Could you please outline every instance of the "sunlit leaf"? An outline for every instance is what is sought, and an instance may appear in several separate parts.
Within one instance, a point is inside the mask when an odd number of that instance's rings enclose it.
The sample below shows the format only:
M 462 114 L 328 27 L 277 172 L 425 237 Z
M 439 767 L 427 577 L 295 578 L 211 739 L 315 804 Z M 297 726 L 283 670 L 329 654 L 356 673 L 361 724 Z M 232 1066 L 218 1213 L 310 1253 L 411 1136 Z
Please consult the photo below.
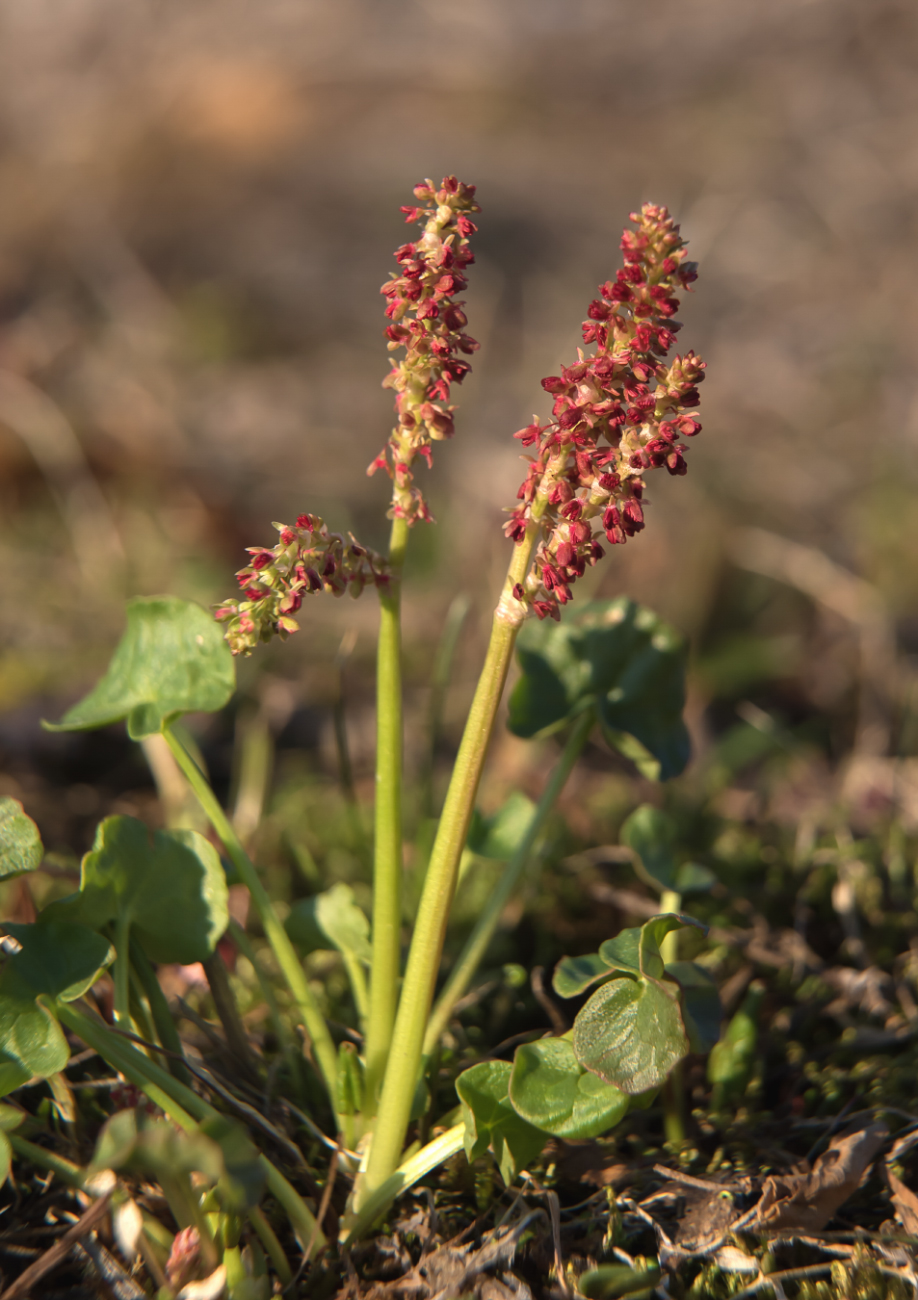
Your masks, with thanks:
M 589 1072 L 577 1061 L 568 1038 L 547 1038 L 518 1047 L 514 1059 L 509 1086 L 510 1101 L 517 1113 L 534 1126 L 561 1138 L 576 1140 L 597 1136 L 615 1126 L 628 1110 L 629 1100 L 623 1092 Z
M 128 816 L 111 816 L 99 824 L 93 849 L 83 858 L 79 893 L 49 905 L 43 915 L 49 920 L 78 921 L 97 930 L 113 921 L 125 920 L 149 957 L 155 961 L 188 964 L 209 958 L 228 923 L 228 893 L 225 875 L 215 848 L 202 835 L 190 830 L 159 831 L 152 834 L 144 824 Z
M 159 731 L 165 722 L 189 711 L 213 712 L 223 707 L 235 689 L 235 670 L 232 655 L 212 614 L 193 602 L 173 597 L 138 597 L 127 603 L 127 628 L 102 679 L 84 699 L 70 709 L 59 724 L 43 724 L 51 730 L 87 730 L 127 719 L 129 734 L 136 740 Z
M 45 1078 L 63 1069 L 71 1055 L 65 1037 L 51 1011 L 35 998 L 33 992 L 8 961 L 0 974 L 0 1096 L 10 1093 L 33 1077 Z
M 504 1180 L 507 1184 L 540 1153 L 546 1141 L 546 1134 L 528 1123 L 513 1109 L 508 1096 L 511 1067 L 509 1062 L 487 1060 L 461 1073 L 456 1081 L 456 1090 L 460 1099 L 465 1130 L 465 1151 L 470 1162 L 478 1158 L 490 1147 Z
M 33 821 L 24 812 L 21 804 L 13 798 L 3 797 L 0 801 L 0 881 L 36 870 L 40 865 L 43 857 L 43 848 L 38 829 Z
M 591 997 L 576 1017 L 573 1034 L 574 1051 L 582 1066 L 630 1096 L 660 1086 L 674 1066 L 690 1051 L 679 1005 L 679 989 L 676 984 L 647 978 L 616 978 L 601 986 Z

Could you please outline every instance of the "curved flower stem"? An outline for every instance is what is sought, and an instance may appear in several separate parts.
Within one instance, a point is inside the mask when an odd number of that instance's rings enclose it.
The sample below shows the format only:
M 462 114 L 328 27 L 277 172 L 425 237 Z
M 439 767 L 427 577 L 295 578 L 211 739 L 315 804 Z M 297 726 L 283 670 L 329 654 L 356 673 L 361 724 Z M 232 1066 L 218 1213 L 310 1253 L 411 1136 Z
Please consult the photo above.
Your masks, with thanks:
M 424 1035 L 433 996 L 458 867 L 493 727 L 523 611 L 511 593 L 525 575 L 537 523 L 531 523 L 523 542 L 515 547 L 501 600 L 495 613 L 487 655 L 471 707 L 443 809 L 418 910 L 367 1169 L 355 1194 L 358 1211 L 395 1170 L 400 1158 L 420 1068 Z
M 523 838 L 512 857 L 507 861 L 500 879 L 488 898 L 473 930 L 430 1016 L 424 1042 L 424 1056 L 429 1055 L 434 1049 L 448 1021 L 456 1002 L 463 996 L 485 953 L 504 909 L 519 881 L 547 819 L 589 737 L 596 718 L 595 708 L 591 707 L 577 719 L 569 735 L 561 758 L 550 777 Z
M 388 1059 L 394 1025 L 400 973 L 401 949 L 402 809 L 403 731 L 401 665 L 401 579 L 410 528 L 405 519 L 395 518 L 392 523 L 389 553 L 389 584 L 380 594 L 380 620 L 377 662 L 377 726 L 372 934 L 372 956 L 366 1038 L 366 1112 L 369 1119 L 375 1112 L 377 1093 Z
M 316 1002 L 296 953 L 254 866 L 200 769 L 170 728 L 165 726 L 163 733 L 171 750 L 249 892 L 262 923 L 266 935 L 299 1011 L 300 1018 L 310 1038 L 318 1066 L 334 1105 L 337 1053 L 322 1014 Z

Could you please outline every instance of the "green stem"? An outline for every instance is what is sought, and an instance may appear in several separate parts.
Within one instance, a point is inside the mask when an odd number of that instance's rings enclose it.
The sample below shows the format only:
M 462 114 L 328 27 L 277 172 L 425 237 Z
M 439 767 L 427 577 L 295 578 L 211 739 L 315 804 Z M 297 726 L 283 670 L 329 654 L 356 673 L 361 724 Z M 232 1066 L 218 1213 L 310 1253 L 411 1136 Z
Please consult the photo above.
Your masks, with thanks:
M 465 993 L 486 951 L 504 909 L 519 881 L 549 815 L 588 739 L 596 718 L 595 710 L 591 708 L 577 719 L 569 735 L 562 755 L 549 779 L 523 838 L 512 857 L 507 861 L 498 884 L 490 893 L 477 922 L 431 1014 L 424 1041 L 424 1056 L 433 1051 L 445 1028 L 455 1004 Z
M 114 1003 L 113 1012 L 116 1025 L 129 1031 L 132 1029 L 129 1005 L 129 989 L 130 947 L 129 940 L 131 919 L 129 914 L 125 911 L 118 915 L 115 926 L 114 943 L 116 954 L 114 969 Z
M 431 679 L 431 691 L 427 722 L 428 742 L 427 760 L 424 771 L 421 775 L 420 816 L 424 819 L 431 819 L 435 817 L 434 773 L 437 748 L 442 728 L 445 700 L 460 633 L 470 607 L 469 597 L 462 592 L 454 598 L 449 608 Z
M 666 1140 L 678 1147 L 685 1141 L 685 1093 L 683 1069 L 681 1063 L 676 1065 L 663 1085 L 662 1096 L 664 1111 L 664 1129 Z M 660 953 L 665 966 L 678 960 L 679 942 L 679 931 L 671 931 L 661 940 Z M 664 890 L 661 896 L 661 913 L 681 913 L 682 900 L 679 892 L 672 890 Z
M 38 1168 L 52 1171 L 70 1186 L 85 1190 L 86 1185 L 87 1171 L 70 1161 L 39 1145 L 33 1143 L 15 1133 L 8 1133 L 7 1137 L 14 1152 L 21 1157 L 29 1161 Z
M 136 940 L 132 938 L 130 948 L 131 961 L 146 995 L 158 1037 L 163 1047 L 180 1057 L 184 1055 L 183 1047 L 167 1001 L 151 963 Z M 192 1077 L 181 1060 L 168 1059 L 168 1068 L 175 1078 L 189 1086 Z
M 107 1062 L 137 1086 L 176 1123 L 187 1132 L 195 1132 L 196 1122 L 218 1116 L 217 1110 L 112 1031 L 101 1021 L 81 1011 L 73 1004 L 58 1003 L 56 1009 L 59 1019 L 90 1047 L 94 1048 Z M 259 1161 L 265 1173 L 269 1190 L 285 1211 L 304 1249 L 312 1239 L 314 1254 L 324 1247 L 325 1239 L 308 1208 L 294 1188 L 264 1155 L 259 1155 Z
M 444 1132 L 408 1159 L 365 1200 L 356 1215 L 346 1221 L 342 1235 L 342 1244 L 346 1247 L 354 1243 L 388 1207 L 397 1197 L 463 1147 L 465 1134 L 465 1123 L 455 1126 Z
M 259 1206 L 249 1208 L 247 1216 L 251 1225 L 257 1234 L 266 1253 L 270 1259 L 283 1286 L 288 1285 L 293 1279 L 293 1274 L 289 1262 L 277 1237 L 270 1223 Z
M 396 518 L 392 524 L 389 553 L 390 581 L 381 593 L 377 665 L 377 733 L 374 844 L 372 940 L 372 956 L 366 1046 L 366 1103 L 368 1115 L 374 1114 L 378 1087 L 386 1067 L 392 1039 L 398 993 L 401 955 L 402 805 L 403 738 L 400 623 L 401 577 L 409 533 L 407 521 Z
M 369 1009 L 367 982 L 363 966 L 360 960 L 351 951 L 343 950 L 341 954 L 346 973 L 349 981 L 362 1032 L 368 1033 Z
M 356 1196 L 359 1209 L 394 1172 L 399 1162 L 420 1068 L 425 1030 L 433 995 L 458 868 L 491 735 L 522 613 L 512 594 L 513 586 L 524 577 L 537 524 L 531 526 L 528 541 L 515 547 L 503 594 L 494 618 L 489 646 L 456 760 L 434 844 L 417 915 L 367 1169 Z
M 229 980 L 229 974 L 219 951 L 215 950 L 203 963 L 214 1004 L 223 1029 L 230 1052 L 237 1060 L 241 1068 L 257 1079 L 258 1075 L 257 1064 L 236 1004 Z
M 256 870 L 201 771 L 170 728 L 166 727 L 163 733 L 178 763 L 247 888 L 261 920 L 264 931 L 299 1011 L 300 1018 L 310 1038 L 317 1063 L 326 1084 L 330 1098 L 334 1099 L 337 1061 L 334 1044 L 293 947 Z

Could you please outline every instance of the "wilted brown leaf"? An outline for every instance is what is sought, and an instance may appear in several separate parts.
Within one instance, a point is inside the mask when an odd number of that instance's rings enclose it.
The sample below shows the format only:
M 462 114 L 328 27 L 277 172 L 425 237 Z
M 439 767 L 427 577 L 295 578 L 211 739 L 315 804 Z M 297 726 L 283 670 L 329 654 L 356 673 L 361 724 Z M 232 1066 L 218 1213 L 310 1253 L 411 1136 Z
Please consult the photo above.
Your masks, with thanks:
M 858 1187 L 867 1169 L 888 1135 L 886 1124 L 875 1123 L 861 1130 L 836 1137 L 825 1153 L 817 1159 L 811 1170 L 770 1176 L 765 1182 L 754 1220 L 747 1225 L 752 1229 L 793 1230 L 812 1233 L 820 1231 Z
M 892 1200 L 896 1211 L 897 1218 L 904 1229 L 909 1235 L 918 1236 L 918 1196 L 890 1171 L 888 1166 L 886 1172 Z

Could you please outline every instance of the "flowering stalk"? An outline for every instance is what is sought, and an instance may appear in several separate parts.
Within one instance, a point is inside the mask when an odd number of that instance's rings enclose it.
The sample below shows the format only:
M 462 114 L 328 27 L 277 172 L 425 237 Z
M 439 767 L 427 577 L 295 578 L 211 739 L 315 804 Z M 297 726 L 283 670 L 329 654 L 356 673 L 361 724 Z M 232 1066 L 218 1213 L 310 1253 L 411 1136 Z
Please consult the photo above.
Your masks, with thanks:
M 537 447 L 505 531 L 517 543 L 523 542 L 532 520 L 539 519 L 538 542 L 534 562 L 526 580 L 514 589 L 515 598 L 540 616 L 559 618 L 559 606 L 571 600 L 571 584 L 603 556 L 602 535 L 612 545 L 622 544 L 644 528 L 644 472 L 663 466 L 672 475 L 686 474 L 685 447 L 678 438 L 695 436 L 702 427 L 687 411 L 699 404 L 697 385 L 704 379 L 704 362 L 690 351 L 667 366 L 664 360 L 681 325 L 672 318 L 679 305 L 674 291 L 696 280 L 696 264 L 685 261 L 685 249 L 677 228 L 666 209 L 648 204 L 630 218 L 639 228 L 622 236 L 625 267 L 600 288 L 600 298 L 591 302 L 583 328 L 584 343 L 596 343 L 596 354 L 585 359 L 581 350 L 577 363 L 542 381 L 543 388 L 554 396 L 553 421 L 543 427 L 537 420 L 514 435 L 526 446 Z M 593 533 L 593 521 L 601 522 L 601 530 Z
M 431 465 L 432 443 L 452 436 L 454 406 L 448 405 L 451 384 L 461 382 L 471 367 L 458 354 L 471 354 L 479 345 L 462 331 L 468 319 L 454 295 L 467 285 L 462 271 L 474 260 L 467 239 L 476 229 L 468 214 L 478 210 L 473 189 L 448 176 L 437 190 L 430 179 L 413 191 L 421 206 L 405 207 L 406 221 L 423 223 L 423 235 L 396 250 L 400 273 L 382 285 L 391 324 L 386 329 L 389 351 L 406 350 L 383 382 L 396 393 L 395 409 L 398 419 L 385 448 L 368 467 L 369 475 L 383 468 L 392 478 L 391 530 L 387 588 L 380 592 L 381 611 L 377 658 L 377 726 L 371 982 L 365 1054 L 365 1118 L 372 1118 L 392 1039 L 401 967 L 402 793 L 403 738 L 400 611 L 401 577 L 410 526 L 433 519 L 411 469 L 418 455 Z
M 584 342 L 596 344 L 596 353 L 542 382 L 555 396 L 554 421 L 543 427 L 536 421 L 518 434 L 525 446 L 538 445 L 506 530 L 516 544 L 493 623 L 490 643 L 450 783 L 419 906 L 370 1155 L 354 1199 L 357 1215 L 396 1169 L 406 1133 L 458 867 L 495 718 L 518 629 L 531 609 L 540 617 L 559 617 L 559 605 L 571 600 L 571 584 L 604 554 L 591 523 L 599 517 L 609 543 L 620 544 L 643 527 L 643 471 L 663 465 L 673 474 L 685 473 L 684 449 L 677 438 L 696 434 L 701 426 L 683 411 L 696 405 L 704 364 L 690 352 L 667 367 L 663 361 L 675 339 L 676 285 L 688 288 L 696 268 L 685 261 L 684 244 L 666 208 L 647 205 L 631 217 L 638 230 L 624 232 L 621 244 L 626 264 L 614 282 L 603 285 L 583 327 Z
M 454 405 L 448 405 L 451 385 L 462 381 L 471 368 L 461 357 L 477 351 L 478 343 L 463 332 L 467 319 L 455 294 L 465 287 L 464 269 L 474 261 L 468 238 L 476 229 L 468 214 L 478 211 L 473 188 L 447 176 L 438 188 L 429 180 L 414 189 L 419 206 L 403 207 L 407 221 L 422 223 L 422 236 L 396 250 L 399 273 L 382 286 L 391 323 L 386 330 L 389 351 L 405 348 L 405 356 L 391 367 L 383 385 L 396 391 L 397 423 L 385 447 L 368 468 L 369 475 L 383 468 L 392 479 L 391 534 L 387 558 L 329 531 L 319 516 L 300 515 L 294 527 L 276 523 L 281 538 L 275 548 L 250 547 L 251 562 L 237 574 L 243 599 L 223 602 L 216 616 L 227 623 L 226 638 L 234 654 L 245 654 L 275 634 L 285 637 L 299 628 L 295 618 L 304 597 L 322 590 L 357 596 L 370 583 L 380 592 L 381 611 L 377 663 L 377 730 L 372 957 L 366 1057 L 367 1113 L 371 1117 L 391 1040 L 400 974 L 402 839 L 402 707 L 400 628 L 401 577 L 410 526 L 432 518 L 411 468 L 419 455 L 431 465 L 433 442 L 452 437 Z

